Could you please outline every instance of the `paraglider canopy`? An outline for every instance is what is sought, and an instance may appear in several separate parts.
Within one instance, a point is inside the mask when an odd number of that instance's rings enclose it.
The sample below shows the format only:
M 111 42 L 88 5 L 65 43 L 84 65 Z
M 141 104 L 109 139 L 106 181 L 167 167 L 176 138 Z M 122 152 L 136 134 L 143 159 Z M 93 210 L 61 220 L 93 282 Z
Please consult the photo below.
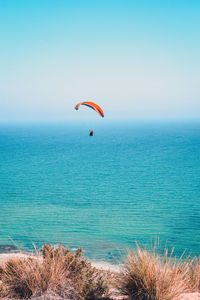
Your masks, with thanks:
M 76 110 L 78 110 L 81 105 L 84 105 L 89 107 L 96 111 L 101 117 L 104 117 L 104 113 L 100 106 L 99 107 L 96 103 L 87 101 L 86 102 L 82 102 L 78 103 L 75 107 Z

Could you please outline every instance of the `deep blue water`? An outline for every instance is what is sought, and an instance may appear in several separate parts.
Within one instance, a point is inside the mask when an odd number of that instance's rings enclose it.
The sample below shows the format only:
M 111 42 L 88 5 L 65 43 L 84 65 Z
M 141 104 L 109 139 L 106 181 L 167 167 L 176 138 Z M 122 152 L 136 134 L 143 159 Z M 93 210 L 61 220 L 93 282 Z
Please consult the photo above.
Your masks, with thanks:
M 184 249 L 195 254 L 200 254 L 200 122 L 195 121 L 151 122 L 137 121 L 139 122 L 102 122 L 94 125 L 94 137 L 88 137 L 89 125 L 85 123 L 47 124 L 0 124 L 0 245 L 12 244 L 8 236 L 12 238 L 19 247 L 31 250 L 33 241 L 39 248 L 42 242 L 63 243 L 73 248 L 82 246 L 86 256 L 93 259 L 111 261 L 113 256 L 117 255 L 118 251 L 133 246 L 135 240 L 143 244 L 150 244 L 152 238 L 157 234 L 164 245 L 167 239 L 168 247 L 174 247 L 178 256 Z

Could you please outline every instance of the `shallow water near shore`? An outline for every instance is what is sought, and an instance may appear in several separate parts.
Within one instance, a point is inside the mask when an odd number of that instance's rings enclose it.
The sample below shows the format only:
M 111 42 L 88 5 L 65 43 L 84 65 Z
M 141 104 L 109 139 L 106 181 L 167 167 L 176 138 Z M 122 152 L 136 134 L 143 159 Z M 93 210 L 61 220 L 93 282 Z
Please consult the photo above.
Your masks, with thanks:
M 12 245 L 11 237 L 18 247 L 27 250 L 33 249 L 33 243 L 40 247 L 43 242 L 62 243 L 74 249 L 79 246 L 83 247 L 84 253 L 90 259 L 112 262 L 114 257 L 118 257 L 118 250 L 132 247 L 135 240 L 143 244 L 149 244 L 156 234 L 164 247 L 166 240 L 169 247 L 175 247 L 176 254 L 180 255 L 184 249 L 195 254 L 200 254 L 200 122 L 194 121 L 170 121 L 107 122 L 93 122 L 94 137 L 87 136 L 92 125 L 84 121 L 80 123 L 71 122 L 61 124 L 0 124 L 0 245 Z

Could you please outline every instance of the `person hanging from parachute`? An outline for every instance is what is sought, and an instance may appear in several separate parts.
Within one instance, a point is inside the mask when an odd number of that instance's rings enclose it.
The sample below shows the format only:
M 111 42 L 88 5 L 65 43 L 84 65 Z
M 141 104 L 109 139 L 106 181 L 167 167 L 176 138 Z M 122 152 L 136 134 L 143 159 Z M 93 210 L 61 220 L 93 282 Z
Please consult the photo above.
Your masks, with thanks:
M 79 107 L 82 105 L 84 105 L 92 109 L 98 113 L 102 118 L 104 117 L 104 113 L 100 106 L 99 107 L 96 103 L 88 101 L 84 101 L 86 102 L 81 102 L 75 105 L 75 110 L 79 110 Z M 94 132 L 93 130 L 90 130 L 89 136 L 93 136 Z
M 93 136 L 94 133 L 93 130 L 90 130 L 89 136 Z

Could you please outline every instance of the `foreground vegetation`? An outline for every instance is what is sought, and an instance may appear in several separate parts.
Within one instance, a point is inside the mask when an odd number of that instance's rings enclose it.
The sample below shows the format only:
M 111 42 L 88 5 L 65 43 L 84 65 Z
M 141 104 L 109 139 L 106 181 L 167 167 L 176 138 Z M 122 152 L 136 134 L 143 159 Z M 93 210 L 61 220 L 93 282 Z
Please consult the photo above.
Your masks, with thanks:
M 72 299 L 76 300 L 89 299 L 94 299 L 106 294 L 108 290 L 107 281 L 103 278 L 103 274 L 95 268 L 91 266 L 90 262 L 83 258 L 81 255 L 82 250 L 78 249 L 75 253 L 71 253 L 70 250 L 60 246 L 56 248 L 51 246 L 50 244 L 45 244 L 42 249 L 42 257 L 37 254 L 35 257 L 11 259 L 1 268 L 0 275 L 1 284 L 0 293 L 1 296 L 20 299 L 29 298 L 32 296 L 39 296 L 48 293 L 60 296 L 65 299 Z
M 136 242 L 136 248 L 128 251 L 120 263 L 120 272 L 115 274 L 94 268 L 88 260 L 82 257 L 82 250 L 78 249 L 75 253 L 71 253 L 70 250 L 62 246 L 54 247 L 49 244 L 44 245 L 41 252 L 32 257 L 22 258 L 15 258 L 8 260 L 5 264 L 0 267 L 0 298 L 31 299 L 29 298 L 49 294 L 58 296 L 63 299 L 81 300 L 92 299 L 117 299 L 117 295 L 123 295 L 129 299 L 147 300 L 168 300 L 177 299 L 183 293 L 200 291 L 200 258 L 182 258 L 177 261 L 173 254 L 173 250 L 170 254 L 166 248 L 162 251 L 158 251 L 156 246 L 149 250 L 140 248 Z

